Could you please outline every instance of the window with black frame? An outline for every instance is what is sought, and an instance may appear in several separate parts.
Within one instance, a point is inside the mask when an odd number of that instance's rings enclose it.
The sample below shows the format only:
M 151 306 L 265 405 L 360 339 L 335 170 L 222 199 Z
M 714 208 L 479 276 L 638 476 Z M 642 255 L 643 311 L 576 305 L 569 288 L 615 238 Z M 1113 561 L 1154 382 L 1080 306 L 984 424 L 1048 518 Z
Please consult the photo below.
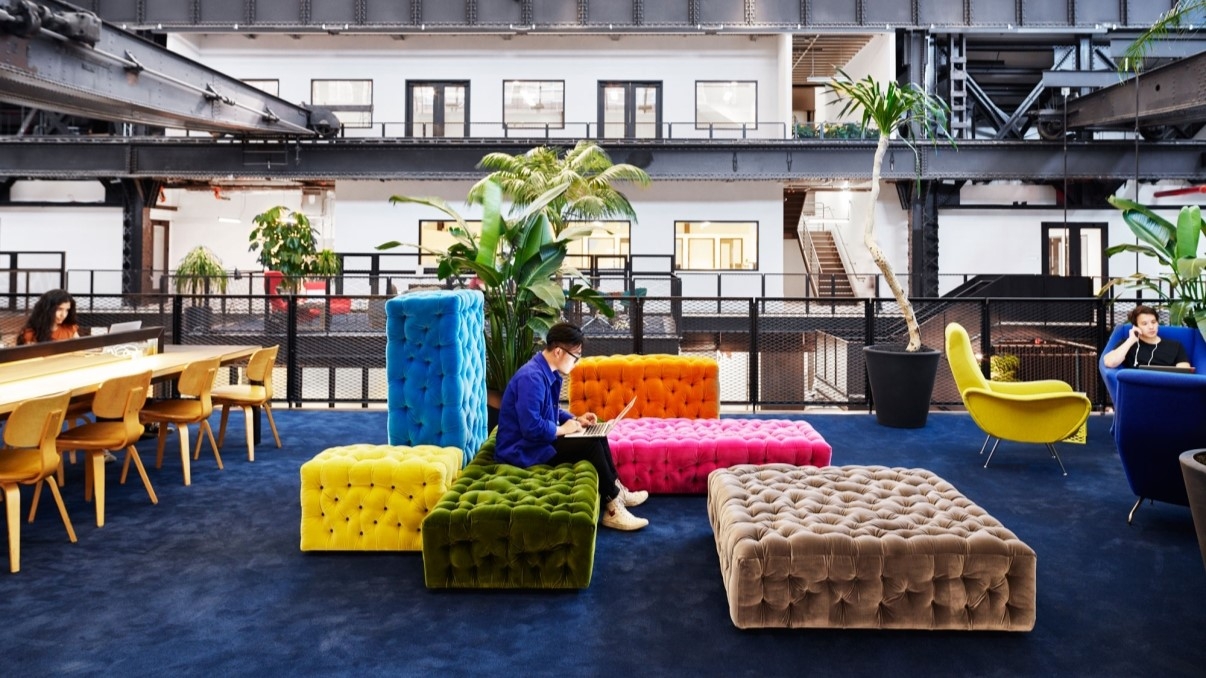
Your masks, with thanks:
M 333 110 L 344 128 L 367 128 L 372 126 L 373 116 L 373 80 L 311 80 L 311 104 Z
M 677 270 L 756 270 L 758 266 L 758 222 L 751 222 L 705 221 L 675 221 L 675 265 Z
M 696 129 L 757 129 L 757 81 L 696 81 Z
M 505 80 L 503 84 L 503 123 L 506 128 L 537 128 L 562 129 L 565 125 L 564 113 L 565 81 Z

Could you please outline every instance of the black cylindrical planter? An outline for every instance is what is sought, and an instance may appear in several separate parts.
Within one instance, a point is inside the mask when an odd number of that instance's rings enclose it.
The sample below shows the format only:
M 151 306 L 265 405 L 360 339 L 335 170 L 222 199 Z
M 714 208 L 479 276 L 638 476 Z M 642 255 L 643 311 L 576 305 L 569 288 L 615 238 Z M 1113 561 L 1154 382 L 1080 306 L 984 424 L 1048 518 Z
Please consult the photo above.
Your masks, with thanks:
M 1181 468 L 1204 565 L 1206 565 L 1206 449 L 1193 449 L 1182 453 L 1179 458 Z
M 878 424 L 898 428 L 922 428 L 926 424 L 938 363 L 941 355 L 939 351 L 923 347 L 918 351 L 908 353 L 903 345 L 880 344 L 863 348 Z

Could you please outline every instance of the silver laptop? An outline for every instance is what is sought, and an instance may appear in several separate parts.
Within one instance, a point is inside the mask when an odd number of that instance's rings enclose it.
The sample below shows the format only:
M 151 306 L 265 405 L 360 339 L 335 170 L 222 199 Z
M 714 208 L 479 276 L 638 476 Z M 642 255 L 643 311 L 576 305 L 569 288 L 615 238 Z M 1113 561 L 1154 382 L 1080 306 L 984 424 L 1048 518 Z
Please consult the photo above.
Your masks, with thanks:
M 141 329 L 142 325 L 142 320 L 132 320 L 134 321 L 129 321 L 114 323 L 109 326 L 109 333 L 122 332 Z
M 586 427 L 582 431 L 565 436 L 567 437 L 603 437 L 608 434 L 616 422 L 623 418 L 635 404 L 637 398 L 634 396 L 618 414 L 616 417 L 609 421 L 596 423 Z

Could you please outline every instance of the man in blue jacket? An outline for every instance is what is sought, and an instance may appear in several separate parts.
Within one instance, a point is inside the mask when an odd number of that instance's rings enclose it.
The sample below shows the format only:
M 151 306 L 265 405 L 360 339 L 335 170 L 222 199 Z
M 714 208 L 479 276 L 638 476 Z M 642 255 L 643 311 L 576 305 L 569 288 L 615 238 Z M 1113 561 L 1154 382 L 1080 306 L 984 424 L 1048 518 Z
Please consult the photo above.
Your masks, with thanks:
M 619 482 L 615 464 L 605 436 L 568 437 L 597 422 L 597 414 L 589 413 L 576 417 L 559 406 L 564 376 L 571 371 L 580 359 L 584 336 L 580 328 L 568 323 L 560 323 L 549 329 L 544 349 L 518 370 L 506 387 L 500 409 L 495 454 L 496 461 L 524 467 L 540 464 L 559 464 L 589 461 L 598 472 L 600 496 L 604 507 L 601 519 L 602 526 L 620 530 L 637 530 L 647 525 L 649 520 L 633 516 L 626 508 L 644 503 L 648 496 L 648 491 L 631 492 Z

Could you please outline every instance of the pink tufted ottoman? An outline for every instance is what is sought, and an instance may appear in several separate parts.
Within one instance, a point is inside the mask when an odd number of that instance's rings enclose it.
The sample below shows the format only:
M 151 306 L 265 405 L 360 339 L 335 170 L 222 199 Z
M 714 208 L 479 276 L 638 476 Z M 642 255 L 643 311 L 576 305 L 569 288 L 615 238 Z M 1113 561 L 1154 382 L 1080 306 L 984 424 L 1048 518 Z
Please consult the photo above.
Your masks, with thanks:
M 715 469 L 741 464 L 785 463 L 796 465 L 826 466 L 831 462 L 831 447 L 807 422 L 775 419 L 735 419 L 640 418 L 620 420 L 607 436 L 621 480 L 628 488 L 656 493 L 702 493 L 706 491 L 708 474 Z
M 850 466 L 811 468 L 772 464 L 761 466 L 746 465 L 714 471 L 708 481 L 708 515 L 713 529 L 732 621 L 739 628 L 770 627 L 872 628 L 1029 631 L 1034 627 L 1036 608 L 1036 554 L 1031 548 L 947 482 L 925 469 Z

